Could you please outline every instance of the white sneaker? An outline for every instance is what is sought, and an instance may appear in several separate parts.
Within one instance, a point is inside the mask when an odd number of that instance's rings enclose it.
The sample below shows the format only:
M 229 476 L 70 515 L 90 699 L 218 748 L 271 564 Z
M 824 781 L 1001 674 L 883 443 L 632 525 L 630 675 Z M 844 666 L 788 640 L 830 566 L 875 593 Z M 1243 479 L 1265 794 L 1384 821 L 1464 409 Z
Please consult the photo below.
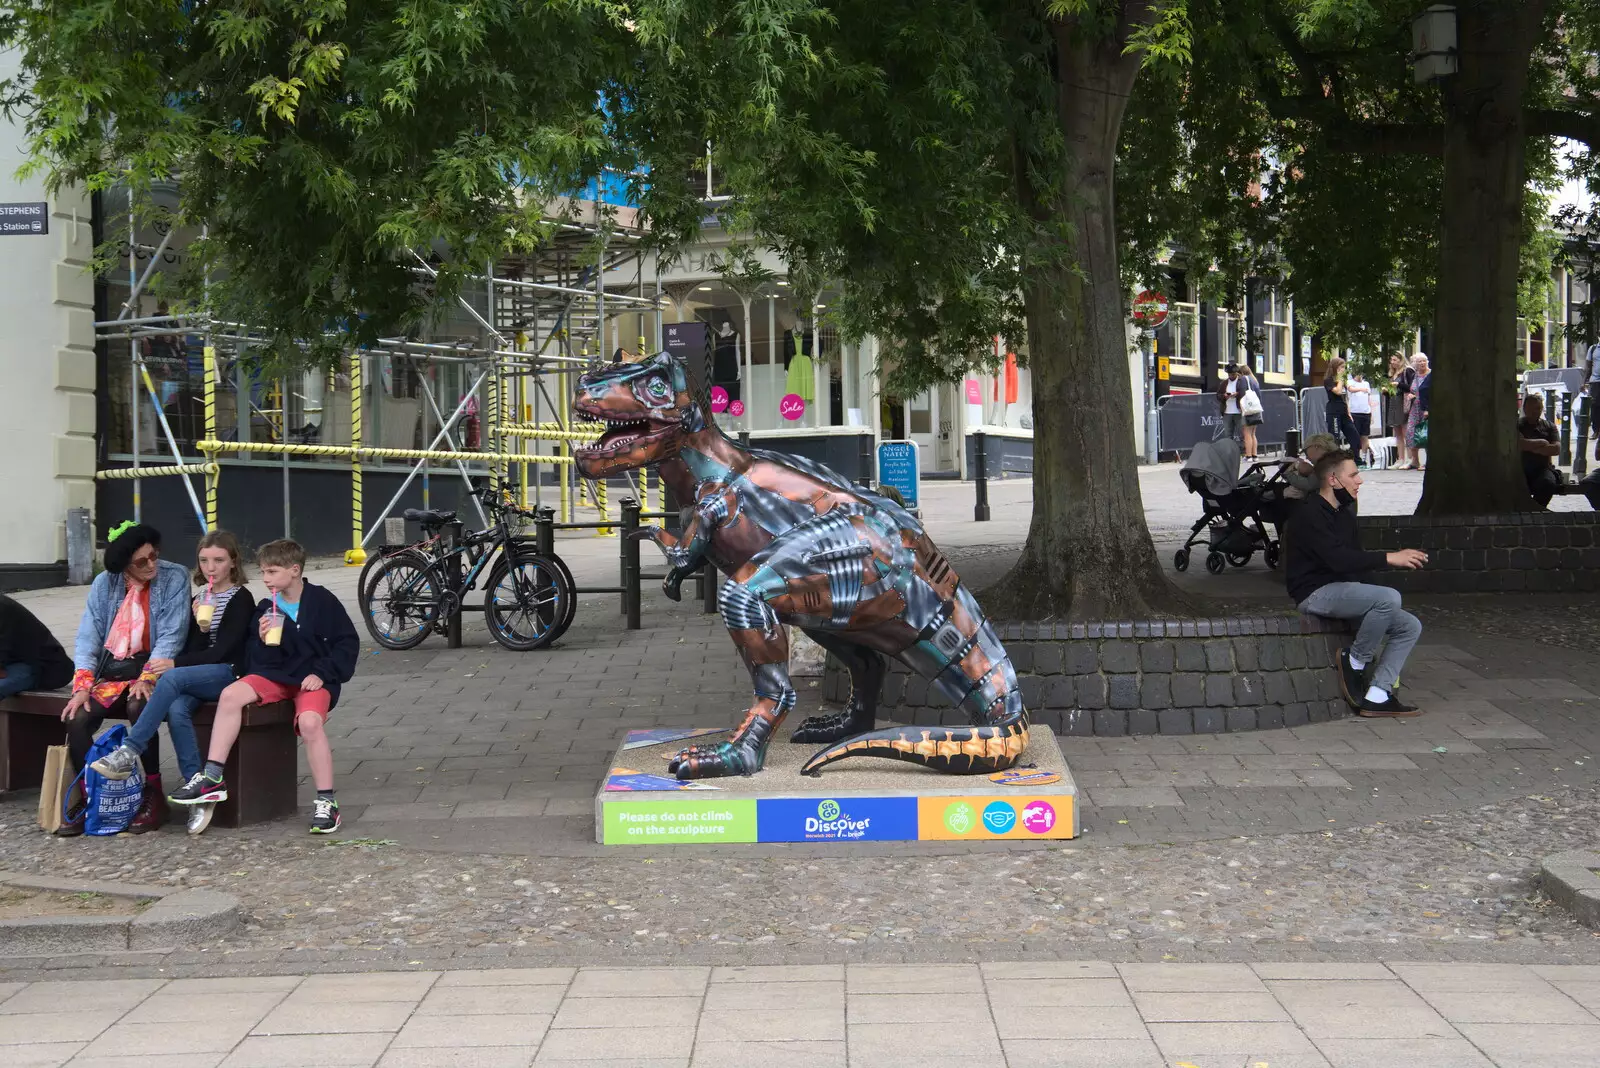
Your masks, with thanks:
M 140 759 L 140 753 L 126 745 L 122 745 L 101 759 L 93 762 L 90 766 L 95 772 L 108 779 L 121 781 L 129 778 Z
M 216 804 L 209 803 L 189 806 L 187 824 L 187 831 L 189 835 L 199 835 L 207 829 L 213 817 Z

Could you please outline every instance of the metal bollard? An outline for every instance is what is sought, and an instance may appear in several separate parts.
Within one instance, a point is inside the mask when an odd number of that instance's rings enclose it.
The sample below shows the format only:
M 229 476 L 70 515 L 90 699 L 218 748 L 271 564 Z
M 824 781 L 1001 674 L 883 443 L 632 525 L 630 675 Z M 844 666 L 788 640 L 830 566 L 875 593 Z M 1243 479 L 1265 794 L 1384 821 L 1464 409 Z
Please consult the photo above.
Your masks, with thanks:
M 750 435 L 749 431 L 739 431 L 739 443 L 742 448 L 748 450 L 750 443 Z
M 535 543 L 537 553 L 546 557 L 555 555 L 554 510 L 547 506 L 538 510 L 535 522 Z
M 1577 439 L 1571 467 L 1574 478 L 1580 479 L 1587 473 L 1588 463 L 1588 443 L 1592 428 L 1592 401 L 1588 394 L 1580 395 L 1578 403 L 1577 428 Z
M 68 583 L 72 585 L 87 585 L 93 581 L 93 574 L 95 542 L 90 511 L 86 508 L 68 509 L 66 523 L 68 571 Z
M 718 573 L 716 567 L 708 560 L 704 565 L 701 583 L 703 614 L 712 614 L 719 611 L 718 600 Z
M 462 586 L 462 558 L 452 552 L 445 569 L 448 592 L 455 596 L 445 599 L 454 603 L 455 610 L 446 622 L 445 634 L 448 648 L 455 649 L 462 647 L 463 613 L 460 609 Z M 462 530 L 460 522 L 451 524 L 447 538 L 448 549 L 454 550 L 460 543 Z
M 628 496 L 621 503 L 620 571 L 622 612 L 626 617 L 626 628 L 630 630 L 641 630 L 641 572 L 639 539 L 630 535 L 641 527 L 640 517 L 641 507 L 638 501 Z
M 987 472 L 986 433 L 980 430 L 973 433 L 974 444 L 975 492 L 974 522 L 990 521 L 991 513 L 988 499 Z
M 1573 394 L 1563 393 L 1560 398 L 1560 451 L 1559 462 L 1561 466 L 1570 466 L 1572 462 L 1571 440 L 1572 434 Z

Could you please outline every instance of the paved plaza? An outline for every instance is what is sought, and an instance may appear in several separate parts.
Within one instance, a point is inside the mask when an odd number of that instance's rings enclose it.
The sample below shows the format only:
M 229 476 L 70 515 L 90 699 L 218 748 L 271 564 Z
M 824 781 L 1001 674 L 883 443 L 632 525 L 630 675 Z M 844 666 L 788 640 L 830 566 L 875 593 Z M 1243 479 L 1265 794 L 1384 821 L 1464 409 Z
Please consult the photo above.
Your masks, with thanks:
M 625 732 L 642 727 L 727 726 L 749 703 L 748 682 L 718 617 L 664 599 L 647 584 L 643 631 L 624 631 L 616 597 L 584 596 L 572 631 L 551 651 L 509 654 L 472 622 L 458 651 L 436 637 L 408 654 L 369 647 L 330 724 L 346 826 L 333 840 L 310 839 L 301 820 L 189 838 L 177 827 L 139 838 L 55 840 L 33 828 L 33 794 L 0 798 L 3 867 L 66 877 L 220 889 L 241 899 L 244 924 L 225 941 L 175 951 L 0 961 L 0 1041 L 13 1064 L 105 1064 L 186 1053 L 185 1064 L 518 1064 L 600 1060 L 616 1065 L 897 1065 L 1522 1066 L 1588 1064 L 1600 1043 L 1600 940 L 1552 907 L 1535 884 L 1541 856 L 1595 845 L 1600 667 L 1592 653 L 1600 608 L 1581 596 L 1408 597 L 1428 628 L 1403 681 L 1426 715 L 1411 721 L 1346 720 L 1287 730 L 1219 736 L 1061 739 L 1083 797 L 1083 837 L 1067 843 L 920 843 L 598 848 L 591 795 Z M 1006 571 L 1027 534 L 1030 483 L 993 485 L 994 523 L 971 523 L 971 485 L 928 486 L 929 528 L 968 582 L 980 588 Z M 1170 466 L 1142 472 L 1152 530 L 1164 559 L 1199 511 Z M 1259 564 L 1223 576 L 1181 575 L 1183 588 L 1220 606 L 1286 606 L 1277 577 Z M 615 582 L 617 541 L 573 535 L 558 544 L 583 585 Z M 1363 513 L 1409 512 L 1421 481 L 1414 473 L 1372 474 Z M 65 640 L 76 625 L 82 590 L 22 595 Z M 353 603 L 354 568 L 324 567 L 313 574 Z M 90 981 L 99 1011 L 67 1012 L 81 997 Z M 818 706 L 817 690 L 804 688 L 795 721 Z
M 1082 960 L 948 965 L 822 965 L 783 967 L 539 968 L 207 979 L 38 982 L 0 985 L 0 1053 L 13 1068 L 41 1065 L 116 1066 L 180 1062 L 187 1068 L 279 1068 L 337 1066 L 504 1068 L 588 1064 L 656 1068 L 869 1068 L 884 1065 L 963 1068 L 1563 1068 L 1592 1063 L 1600 1036 L 1600 967 L 1428 964 L 1122 964 Z M 92 1003 L 95 1011 L 63 1011 Z

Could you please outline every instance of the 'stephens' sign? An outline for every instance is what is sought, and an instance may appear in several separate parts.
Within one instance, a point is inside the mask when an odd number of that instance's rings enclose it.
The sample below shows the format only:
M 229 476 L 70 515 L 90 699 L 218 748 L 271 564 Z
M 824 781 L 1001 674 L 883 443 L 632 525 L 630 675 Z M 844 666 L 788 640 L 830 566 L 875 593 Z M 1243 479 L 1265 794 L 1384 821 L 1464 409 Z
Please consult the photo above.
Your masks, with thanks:
M 47 202 L 28 202 L 26 203 L 0 203 L 0 236 L 7 235 L 35 234 L 42 235 L 48 233 L 49 208 Z

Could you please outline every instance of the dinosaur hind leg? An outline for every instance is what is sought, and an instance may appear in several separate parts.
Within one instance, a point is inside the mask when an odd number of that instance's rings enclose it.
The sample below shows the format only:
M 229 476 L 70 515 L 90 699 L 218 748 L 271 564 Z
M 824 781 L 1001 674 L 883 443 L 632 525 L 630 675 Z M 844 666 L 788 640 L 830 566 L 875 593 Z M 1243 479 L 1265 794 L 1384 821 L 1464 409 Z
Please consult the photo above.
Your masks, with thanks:
M 724 742 L 688 746 L 669 763 L 669 772 L 682 780 L 754 774 L 762 768 L 769 742 L 797 698 L 789 676 L 789 644 L 786 628 L 780 624 L 760 591 L 746 582 L 730 581 L 723 584 L 719 601 L 723 619 L 752 679 L 755 699 L 737 730 Z
M 810 717 L 803 721 L 790 737 L 791 743 L 812 744 L 825 744 L 872 730 L 885 673 L 884 658 L 876 651 L 846 640 L 838 634 L 806 627 L 804 632 L 846 667 L 850 675 L 851 692 L 845 708 L 842 712 Z

